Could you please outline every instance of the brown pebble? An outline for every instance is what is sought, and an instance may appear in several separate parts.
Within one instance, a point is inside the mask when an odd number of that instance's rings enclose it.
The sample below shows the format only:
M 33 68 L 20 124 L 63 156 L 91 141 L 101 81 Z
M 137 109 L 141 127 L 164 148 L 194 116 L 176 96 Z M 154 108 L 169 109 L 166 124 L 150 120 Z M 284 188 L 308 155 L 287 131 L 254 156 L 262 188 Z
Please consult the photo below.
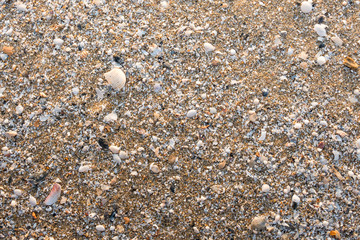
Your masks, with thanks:
M 325 145 L 326 144 L 322 141 L 318 144 L 318 148 L 323 149 L 324 149 Z
M 173 153 L 169 156 L 168 161 L 170 164 L 174 164 L 176 162 L 177 158 L 178 158 L 176 153 Z
M 351 69 L 355 70 L 360 66 L 350 57 L 346 57 L 344 60 L 343 64 L 347 67 L 351 68 Z
M 2 50 L 4 53 L 10 56 L 14 53 L 14 47 L 4 46 Z
M 129 224 L 130 220 L 128 217 L 124 217 L 125 224 Z
M 220 162 L 218 166 L 220 168 L 218 169 L 223 169 L 226 165 L 226 161 L 221 161 L 223 162 Z
M 216 59 L 214 59 L 211 63 L 212 66 L 216 66 L 220 65 L 220 61 Z
M 305 62 L 301 62 L 300 65 L 301 68 L 305 70 L 308 68 L 308 64 Z

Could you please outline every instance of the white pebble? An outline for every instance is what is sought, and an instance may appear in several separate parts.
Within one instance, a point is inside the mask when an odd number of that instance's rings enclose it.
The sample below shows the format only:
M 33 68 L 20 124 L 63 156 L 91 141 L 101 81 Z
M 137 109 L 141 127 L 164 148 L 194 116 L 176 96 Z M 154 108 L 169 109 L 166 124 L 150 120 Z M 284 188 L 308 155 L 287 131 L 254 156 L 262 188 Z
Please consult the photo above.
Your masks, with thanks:
M 120 151 L 119 156 L 121 159 L 127 159 L 129 157 L 127 152 L 123 151 Z
M 167 9 L 169 7 L 169 3 L 166 1 L 161 1 L 161 3 L 160 4 L 163 9 Z
M 217 113 L 217 112 L 216 108 L 212 107 L 210 109 L 210 113 L 213 114 Z
M 114 162 L 120 164 L 121 163 L 121 159 L 119 155 L 117 154 L 113 154 L 113 158 Z
M 79 167 L 79 172 L 87 172 L 91 169 L 91 165 L 84 165 Z
M 188 110 L 187 116 L 188 118 L 195 117 L 197 113 L 197 111 L 195 110 L 190 110 L 189 112 Z
M 336 37 L 331 37 L 331 40 L 336 44 L 334 45 L 341 46 L 342 46 L 343 42 L 342 39 L 338 38 L 340 37 L 334 36 Z
M 360 95 L 360 91 L 357 89 L 355 89 L 354 92 L 355 95 Z
M 118 90 L 122 89 L 125 85 L 126 81 L 126 77 L 124 72 L 121 69 L 115 68 L 110 71 L 104 74 L 105 78 L 110 85 L 116 90 Z
M 304 13 L 310 13 L 312 10 L 312 3 L 308 1 L 304 1 L 303 3 L 302 1 L 301 7 L 301 11 Z
M 355 143 L 356 147 L 356 148 L 360 148 L 360 139 L 357 139 Z
M 65 41 L 59 38 L 57 38 L 53 40 L 53 43 L 57 46 L 61 46 L 64 42 Z
M 96 228 L 96 230 L 101 232 L 104 231 L 105 231 L 105 227 L 102 225 L 97 225 Z
M 321 35 L 322 37 L 327 35 L 326 32 L 326 28 L 325 30 L 326 25 L 322 24 L 315 24 L 314 29 L 320 37 Z
M 18 189 L 16 189 L 15 188 L 14 193 L 16 196 L 21 196 L 22 194 L 22 190 Z
M 259 99 L 255 98 L 254 100 L 254 104 L 257 105 L 259 104 Z
M 153 162 L 150 166 L 150 171 L 157 174 L 158 172 L 159 174 L 160 170 L 158 166 L 155 164 Z
M 299 129 L 303 126 L 302 125 L 301 123 L 298 123 L 294 124 L 294 126 L 295 129 Z
M 17 204 L 18 203 L 14 200 L 12 200 L 10 205 L 12 206 L 10 207 L 15 207 Z
M 6 136 L 10 138 L 11 137 L 15 137 L 17 134 L 17 132 L 15 131 L 9 131 L 5 133 Z
M 326 61 L 325 57 L 321 56 L 317 58 L 317 62 L 319 65 L 323 65 L 327 62 Z
M 116 146 L 112 145 L 109 147 L 109 149 L 110 151 L 115 154 L 119 153 L 120 148 Z
M 34 198 L 31 194 L 29 197 L 29 201 L 30 205 L 34 206 L 37 205 L 37 200 L 35 198 L 35 196 Z
M 292 198 L 292 202 L 299 204 L 300 202 L 300 198 L 296 195 L 294 194 Z
M 23 12 L 27 11 L 27 8 L 25 4 L 21 2 L 17 2 L 16 5 L 17 10 L 21 11 L 25 11 Z
M 211 44 L 206 42 L 205 44 L 204 42 L 204 48 L 206 52 L 211 52 L 215 50 L 215 47 Z
M 354 173 L 352 171 L 348 171 L 349 178 L 350 177 L 354 177 Z
M 235 55 L 236 53 L 237 52 L 233 49 L 232 49 L 229 51 L 230 55 Z
M 19 104 L 16 108 L 16 114 L 20 114 L 24 111 L 24 107 L 20 105 Z
M 74 95 L 78 95 L 80 90 L 78 87 L 74 87 L 72 90 L 72 92 Z
M 262 184 L 262 192 L 267 193 L 270 191 L 270 186 L 268 184 L 264 184 L 263 186 Z

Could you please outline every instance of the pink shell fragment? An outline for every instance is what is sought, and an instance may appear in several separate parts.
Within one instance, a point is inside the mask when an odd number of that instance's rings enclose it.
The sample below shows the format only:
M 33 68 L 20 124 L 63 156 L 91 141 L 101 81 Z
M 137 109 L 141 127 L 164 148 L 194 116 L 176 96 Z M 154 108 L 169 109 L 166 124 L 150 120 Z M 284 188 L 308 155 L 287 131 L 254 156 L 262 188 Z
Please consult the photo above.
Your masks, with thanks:
M 59 184 L 55 183 L 53 186 L 53 187 L 50 193 L 46 199 L 45 198 L 44 204 L 47 205 L 51 205 L 55 203 L 58 199 L 60 197 L 61 191 L 61 186 Z

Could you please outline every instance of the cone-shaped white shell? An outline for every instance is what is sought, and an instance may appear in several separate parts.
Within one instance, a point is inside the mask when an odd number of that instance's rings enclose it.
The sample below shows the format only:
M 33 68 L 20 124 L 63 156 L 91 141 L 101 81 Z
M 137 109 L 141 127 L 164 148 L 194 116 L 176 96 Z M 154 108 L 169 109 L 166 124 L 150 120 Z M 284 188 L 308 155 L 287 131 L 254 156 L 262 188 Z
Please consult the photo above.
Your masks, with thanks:
M 110 71 L 104 74 L 105 78 L 108 82 L 114 89 L 119 90 L 125 86 L 126 81 L 126 77 L 124 73 L 121 69 L 115 68 Z
M 58 199 L 60 197 L 61 191 L 61 186 L 59 184 L 55 183 L 53 186 L 53 187 L 49 195 L 48 196 L 45 200 L 44 204 L 47 205 L 51 205 L 55 203 Z

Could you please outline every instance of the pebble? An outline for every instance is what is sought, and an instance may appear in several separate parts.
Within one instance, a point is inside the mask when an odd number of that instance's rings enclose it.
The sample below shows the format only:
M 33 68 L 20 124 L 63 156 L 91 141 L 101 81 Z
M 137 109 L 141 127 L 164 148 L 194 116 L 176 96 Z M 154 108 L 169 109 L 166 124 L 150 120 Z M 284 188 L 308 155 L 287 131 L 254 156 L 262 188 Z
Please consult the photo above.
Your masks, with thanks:
M 96 230 L 101 232 L 105 231 L 105 229 L 104 225 L 97 225 L 96 228 Z
M 21 192 L 23 191 L 19 189 L 15 189 L 14 192 L 15 195 L 19 197 L 20 196 L 21 196 L 23 192 Z
M 17 2 L 16 5 L 17 10 L 20 11 L 26 12 L 27 10 L 27 8 L 25 4 L 21 2 Z
M 160 171 L 159 167 L 155 164 L 153 162 L 150 166 L 150 171 L 156 174 L 158 174 Z
M 81 90 L 77 87 L 73 87 L 75 88 L 72 88 L 72 92 L 74 95 L 78 95 L 80 91 Z
M 12 200 L 10 204 L 11 207 L 15 207 L 17 204 L 18 203 L 14 200 Z
M 5 133 L 5 137 L 6 136 L 10 138 L 10 137 L 14 137 L 18 134 L 17 133 L 16 131 L 9 131 Z
M 130 219 L 128 217 L 124 217 L 124 220 L 125 224 L 129 224 L 130 223 Z
M 14 54 L 15 50 L 14 52 L 14 47 L 4 46 L 2 49 L 3 53 L 4 53 L 9 56 L 12 56 L 10 55 Z
M 113 159 L 115 163 L 120 164 L 121 163 L 121 159 L 119 155 L 117 154 L 113 154 Z
M 336 36 L 335 37 L 331 37 L 331 39 L 335 44 L 337 46 L 342 46 L 343 44 L 343 40 Z
M 326 62 L 326 58 L 322 56 L 319 56 L 316 61 L 318 61 L 316 62 L 320 65 L 324 65 Z
M 264 193 L 268 193 L 270 190 L 270 186 L 267 184 L 263 184 L 262 187 L 262 192 Z
M 191 110 L 187 112 L 187 117 L 190 118 L 195 117 L 197 115 L 197 111 L 195 110 Z
M 122 159 L 126 159 L 130 157 L 129 156 L 128 153 L 124 151 L 120 151 L 119 153 L 119 157 Z
M 107 81 L 111 86 L 113 88 L 116 90 L 118 90 L 122 89 L 125 85 L 126 81 L 126 77 L 124 72 L 121 69 L 115 68 L 110 71 L 104 74 L 105 78 Z
M 295 129 L 299 129 L 303 126 L 302 125 L 301 123 L 298 123 L 294 124 L 294 126 Z
M 35 198 L 35 196 L 34 198 L 31 194 L 29 197 L 29 202 L 31 206 L 33 206 L 37 205 L 37 200 Z
M 46 199 L 45 198 L 44 204 L 47 205 L 51 205 L 55 203 L 57 201 L 61 194 L 61 186 L 57 183 L 56 182 L 53 186 L 53 187 L 50 193 Z
M 327 35 L 326 32 L 326 28 L 325 30 L 326 25 L 322 24 L 315 24 L 314 29 L 318 35 L 322 37 Z
M 105 122 L 113 122 L 117 121 L 118 117 L 116 113 L 112 112 L 111 113 L 105 116 L 104 119 Z
M 79 172 L 87 172 L 91 169 L 91 165 L 84 165 L 79 167 Z
M 16 110 L 16 114 L 19 114 L 17 115 L 22 114 L 23 110 L 24 112 L 24 107 L 20 105 L 18 105 L 15 110 Z
M 265 88 L 263 89 L 262 90 L 262 96 L 267 97 L 269 94 L 269 90 Z
M 109 148 L 110 151 L 115 154 L 118 154 L 120 150 L 120 147 L 118 147 L 113 145 L 112 144 Z
M 305 62 L 301 62 L 300 65 L 301 68 L 305 70 L 308 68 L 308 64 Z
M 250 226 L 252 230 L 262 230 L 266 229 L 267 217 L 265 216 L 258 216 L 256 217 L 252 220 L 252 221 Z
M 221 169 L 225 168 L 226 164 L 226 161 L 223 161 L 219 163 L 218 168 Z
M 64 42 L 65 41 L 59 38 L 57 38 L 53 40 L 53 43 L 57 46 L 61 46 Z
M 303 3 L 302 1 L 301 7 L 301 11 L 304 13 L 310 13 L 312 10 L 312 3 L 308 1 L 304 1 Z
M 212 107 L 210 109 L 210 113 L 212 114 L 216 114 L 217 112 L 216 108 Z
M 204 46 L 205 52 L 211 52 L 215 50 L 215 47 L 211 44 L 207 42 L 203 44 L 205 45 Z
M 296 209 L 300 202 L 300 198 L 295 194 L 292 196 L 292 206 L 295 210 Z
M 255 98 L 254 100 L 254 104 L 257 105 L 258 105 L 260 101 L 258 100 L 260 99 Z
M 236 50 L 232 49 L 229 51 L 230 55 L 236 55 Z

